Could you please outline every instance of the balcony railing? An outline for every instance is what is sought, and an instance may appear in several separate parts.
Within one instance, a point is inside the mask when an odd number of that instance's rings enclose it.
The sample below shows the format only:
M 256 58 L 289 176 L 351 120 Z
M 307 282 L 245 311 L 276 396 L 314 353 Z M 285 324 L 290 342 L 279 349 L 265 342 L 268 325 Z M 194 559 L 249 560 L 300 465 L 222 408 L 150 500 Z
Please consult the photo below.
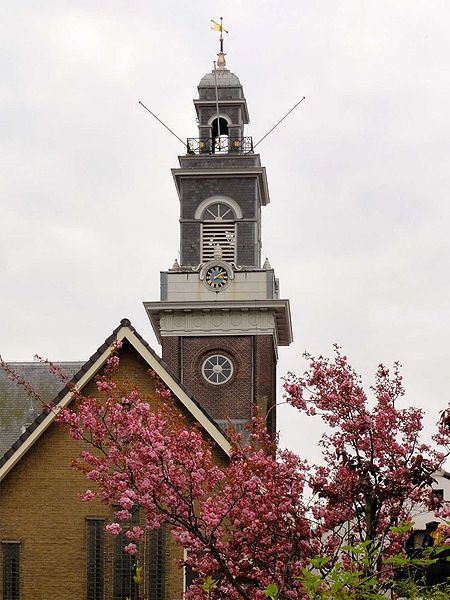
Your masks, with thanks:
M 252 137 L 249 136 L 241 138 L 231 138 L 223 134 L 222 136 L 213 138 L 187 138 L 187 153 L 196 155 L 203 154 L 248 154 L 253 153 L 253 144 Z

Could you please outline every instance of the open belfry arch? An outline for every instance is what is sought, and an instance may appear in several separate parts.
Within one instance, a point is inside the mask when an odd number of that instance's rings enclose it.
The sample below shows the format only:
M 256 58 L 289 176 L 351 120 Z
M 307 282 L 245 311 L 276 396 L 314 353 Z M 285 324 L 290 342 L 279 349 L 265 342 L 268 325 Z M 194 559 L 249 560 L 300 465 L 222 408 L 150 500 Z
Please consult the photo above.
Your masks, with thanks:
M 202 77 L 198 86 L 198 98 L 194 99 L 198 128 L 197 137 L 187 139 L 187 153 L 178 157 L 179 165 L 172 172 L 180 204 L 180 257 L 169 270 L 160 273 L 160 301 L 143 302 L 162 349 L 163 359 L 214 419 L 223 427 L 230 419 L 239 430 L 251 420 L 257 406 L 266 418 L 271 433 L 276 431 L 275 410 L 271 410 L 276 402 L 276 368 L 279 346 L 288 345 L 293 341 L 289 301 L 280 297 L 278 280 L 269 262 L 261 258 L 262 236 L 261 211 L 270 201 L 266 172 L 258 154 L 254 152 L 252 138 L 246 135 L 245 127 L 249 122 L 249 113 L 243 87 L 238 77 L 227 68 L 221 38 L 221 50 L 213 70 Z

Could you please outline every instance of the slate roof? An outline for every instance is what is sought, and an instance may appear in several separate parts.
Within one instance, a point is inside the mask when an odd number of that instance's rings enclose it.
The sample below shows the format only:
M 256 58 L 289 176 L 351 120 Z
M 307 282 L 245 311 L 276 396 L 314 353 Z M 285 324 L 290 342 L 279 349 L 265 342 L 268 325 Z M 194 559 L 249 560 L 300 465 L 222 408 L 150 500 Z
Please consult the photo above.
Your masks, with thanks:
M 203 77 L 200 82 L 198 86 L 200 88 L 214 88 L 217 80 L 217 87 L 240 87 L 241 85 L 240 81 L 236 75 L 227 69 L 217 69 L 215 74 L 214 70 Z
M 67 384 L 61 390 L 62 384 L 58 377 L 49 373 L 47 365 L 40 363 L 8 363 L 21 377 L 31 384 L 44 402 L 52 401 L 56 404 L 65 397 L 75 383 L 80 380 L 83 376 L 116 339 L 117 334 L 122 327 L 128 327 L 151 354 L 170 375 L 211 424 L 226 440 L 226 435 L 219 426 L 193 396 L 192 394 L 171 371 L 167 364 L 161 359 L 130 323 L 126 318 L 121 320 L 120 324 L 90 358 L 87 362 L 66 362 L 54 363 L 56 367 L 61 367 L 62 372 L 69 377 Z M 0 369 L 0 469 L 8 461 L 49 414 L 48 408 L 43 410 L 38 401 L 31 401 L 22 387 L 9 380 L 3 369 Z M 2 432 L 3 428 L 7 433 L 4 440 Z
M 39 400 L 30 398 L 23 386 L 19 386 L 16 382 L 9 380 L 6 372 L 0 368 L 0 458 L 8 450 L 34 421 L 42 411 L 42 405 Z M 43 403 L 53 400 L 64 385 L 56 375 L 50 373 L 46 364 L 35 362 L 13 362 L 8 364 L 19 377 L 29 383 L 37 393 Z M 70 380 L 77 371 L 82 367 L 83 362 L 58 362 L 54 363 Z

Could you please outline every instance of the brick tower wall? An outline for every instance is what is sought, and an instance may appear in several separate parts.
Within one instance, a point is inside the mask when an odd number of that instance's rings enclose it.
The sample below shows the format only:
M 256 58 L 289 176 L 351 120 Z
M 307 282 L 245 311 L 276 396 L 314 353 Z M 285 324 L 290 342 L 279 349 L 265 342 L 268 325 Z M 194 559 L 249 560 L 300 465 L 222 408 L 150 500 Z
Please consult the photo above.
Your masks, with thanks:
M 168 337 L 162 338 L 162 357 L 174 374 L 178 376 L 212 417 L 216 419 L 250 419 L 254 413 L 254 406 L 257 405 L 264 416 L 275 402 L 276 390 L 276 358 L 272 336 L 231 336 L 209 337 Z M 235 369 L 231 380 L 223 385 L 213 385 L 204 380 L 201 371 L 203 361 L 211 354 L 218 352 L 229 357 L 233 362 Z M 275 411 L 271 410 L 268 417 L 269 429 L 273 434 L 275 430 Z

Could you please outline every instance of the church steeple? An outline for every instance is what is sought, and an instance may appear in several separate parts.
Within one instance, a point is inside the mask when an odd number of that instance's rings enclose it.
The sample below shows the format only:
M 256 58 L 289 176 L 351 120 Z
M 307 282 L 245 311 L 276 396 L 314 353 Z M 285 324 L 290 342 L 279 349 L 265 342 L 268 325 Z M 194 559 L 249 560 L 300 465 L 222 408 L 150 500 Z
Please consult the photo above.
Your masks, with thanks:
M 292 343 L 292 330 L 288 300 L 279 299 L 279 285 L 269 261 L 261 265 L 261 249 L 262 241 L 261 210 L 270 201 L 266 172 L 244 128 L 249 121 L 247 104 L 242 86 L 237 76 L 224 67 L 213 70 L 202 78 L 198 86 L 198 99 L 194 100 L 199 129 L 198 138 L 188 138 L 186 155 L 179 156 L 179 167 L 172 170 L 180 203 L 180 260 L 170 269 L 161 273 L 161 301 L 144 303 L 156 334 L 162 345 L 164 359 L 198 400 L 220 424 L 229 419 L 237 425 L 250 421 L 256 405 L 268 416 L 269 428 L 275 432 L 275 411 L 270 409 L 275 403 L 277 347 Z
M 260 157 L 253 152 L 252 138 L 245 135 L 244 127 L 249 121 L 247 103 L 242 86 L 237 76 L 226 69 L 217 69 L 205 75 L 198 85 L 199 98 L 194 100 L 200 137 L 187 139 L 187 155 L 179 157 L 180 168 L 172 170 L 180 200 L 180 266 L 194 268 L 212 258 L 214 246 L 220 245 L 225 260 L 241 268 L 258 269 L 261 265 L 261 208 L 270 201 L 265 168 L 261 166 Z

